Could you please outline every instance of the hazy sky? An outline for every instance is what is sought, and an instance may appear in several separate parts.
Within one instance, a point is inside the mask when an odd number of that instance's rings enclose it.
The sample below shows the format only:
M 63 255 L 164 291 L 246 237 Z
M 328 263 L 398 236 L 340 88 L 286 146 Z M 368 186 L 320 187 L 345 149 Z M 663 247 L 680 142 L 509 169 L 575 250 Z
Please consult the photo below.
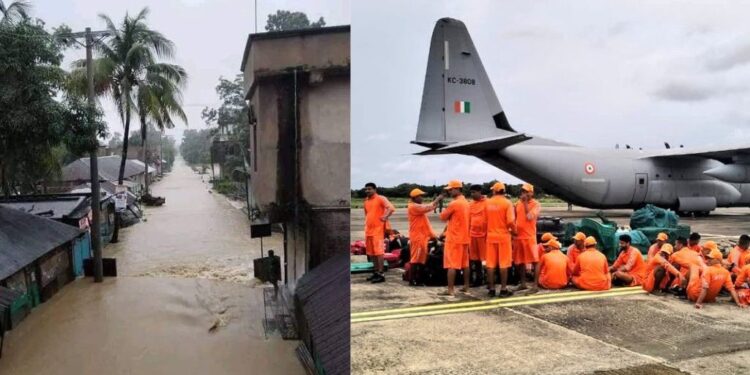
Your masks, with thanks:
M 359 188 L 368 180 L 387 187 L 406 181 L 440 185 L 455 177 L 468 182 L 483 182 L 496 178 L 514 183 L 518 180 L 477 159 L 460 156 L 410 156 L 423 148 L 408 144 L 415 137 L 430 38 L 436 20 L 442 17 L 457 18 L 466 24 L 511 126 L 520 132 L 592 147 L 614 147 L 615 143 L 662 149 L 664 140 L 684 147 L 750 142 L 750 21 L 750 3 L 724 2 L 614 2 L 608 1 L 544 2 L 456 1 L 354 1 L 352 5 L 352 187 Z
M 215 89 L 220 76 L 232 79 L 239 71 L 248 34 L 254 32 L 254 2 L 250 0 L 161 0 L 155 1 L 133 0 L 124 1 L 102 0 L 31 0 L 33 16 L 42 18 L 50 28 L 65 23 L 75 31 L 82 31 L 88 26 L 95 30 L 103 29 L 104 25 L 97 15 L 101 13 L 108 15 L 118 24 L 127 12 L 137 14 L 145 5 L 152 11 L 147 21 L 151 27 L 161 32 L 176 44 L 176 58 L 174 62 L 184 67 L 189 75 L 189 82 L 184 94 L 184 102 L 190 128 L 194 129 L 206 127 L 199 114 L 205 106 L 218 106 L 219 102 Z M 350 24 L 349 0 L 258 0 L 258 31 L 264 33 L 267 15 L 281 9 L 305 12 L 311 20 L 316 20 L 322 16 L 328 25 Z M 111 133 L 118 131 L 122 134 L 122 124 L 109 100 L 104 100 L 107 120 Z M 71 50 L 66 51 L 65 68 L 72 61 L 85 58 L 85 49 Z M 185 127 L 183 123 L 166 132 L 179 139 Z M 131 130 L 138 127 L 137 120 L 131 123 Z

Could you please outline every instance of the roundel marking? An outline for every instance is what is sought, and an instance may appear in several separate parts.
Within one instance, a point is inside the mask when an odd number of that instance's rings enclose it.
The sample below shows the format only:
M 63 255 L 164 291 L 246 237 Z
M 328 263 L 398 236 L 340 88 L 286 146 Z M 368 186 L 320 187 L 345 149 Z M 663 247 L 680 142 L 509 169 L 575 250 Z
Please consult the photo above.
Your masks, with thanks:
M 595 173 L 595 166 L 591 163 L 587 162 L 584 166 L 584 170 L 586 174 L 591 175 Z

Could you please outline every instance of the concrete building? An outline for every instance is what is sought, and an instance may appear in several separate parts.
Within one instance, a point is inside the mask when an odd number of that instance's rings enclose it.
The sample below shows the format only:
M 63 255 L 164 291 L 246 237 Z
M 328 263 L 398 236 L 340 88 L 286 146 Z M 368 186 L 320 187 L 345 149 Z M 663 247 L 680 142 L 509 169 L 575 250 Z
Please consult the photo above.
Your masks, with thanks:
M 241 68 L 244 75 L 245 96 L 249 103 L 247 164 L 248 168 L 248 207 L 253 225 L 251 231 L 265 232 L 271 224 L 280 224 L 284 233 L 283 265 L 282 276 L 287 291 L 294 294 L 297 287 L 305 292 L 294 298 L 299 334 L 317 364 L 328 373 L 348 372 L 348 358 L 331 356 L 323 342 L 345 340 L 337 350 L 348 352 L 348 292 L 344 301 L 322 302 L 317 300 L 326 294 L 322 286 L 337 285 L 348 290 L 348 273 L 313 272 L 303 278 L 306 273 L 326 263 L 321 269 L 332 269 L 335 254 L 347 254 L 349 245 L 350 107 L 350 26 L 338 26 L 254 34 L 250 35 L 246 44 Z M 336 311 L 346 309 L 342 316 L 330 315 L 320 308 L 331 303 L 340 303 Z M 340 323 L 342 330 L 322 329 L 316 333 L 315 327 L 329 327 Z M 327 315 L 327 323 L 320 322 Z

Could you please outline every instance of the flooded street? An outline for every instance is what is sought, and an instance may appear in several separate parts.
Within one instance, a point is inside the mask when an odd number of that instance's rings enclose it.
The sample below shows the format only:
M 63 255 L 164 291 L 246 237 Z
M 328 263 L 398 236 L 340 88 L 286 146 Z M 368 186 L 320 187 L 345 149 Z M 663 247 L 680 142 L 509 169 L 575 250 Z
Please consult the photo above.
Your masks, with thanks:
M 178 157 L 172 173 L 150 187 L 154 195 L 167 197 L 163 207 L 146 207 L 145 221 L 120 231 L 120 243 L 107 245 L 103 256 L 117 258 L 119 278 L 108 278 L 101 284 L 94 284 L 91 278 L 79 279 L 65 287 L 49 301 L 36 308 L 19 326 L 8 334 L 0 363 L 0 374 L 245 374 L 249 373 L 300 374 L 305 373 L 294 352 L 299 342 L 283 340 L 279 337 L 265 337 L 262 322 L 264 311 L 262 286 L 256 284 L 252 275 L 252 259 L 260 256 L 260 241 L 250 239 L 249 223 L 243 212 L 232 206 L 224 196 L 209 192 L 209 186 Z M 281 237 L 275 233 L 273 238 L 264 240 L 265 250 L 274 249 L 281 255 Z

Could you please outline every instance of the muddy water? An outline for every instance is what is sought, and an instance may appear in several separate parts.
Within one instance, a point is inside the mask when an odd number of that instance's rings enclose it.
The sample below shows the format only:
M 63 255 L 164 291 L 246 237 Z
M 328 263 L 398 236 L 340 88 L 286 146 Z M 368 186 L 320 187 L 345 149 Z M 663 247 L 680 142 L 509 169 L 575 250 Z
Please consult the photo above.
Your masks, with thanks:
M 207 184 L 178 159 L 173 172 L 152 187 L 153 194 L 167 197 L 166 206 L 146 209 L 146 221 L 120 231 L 120 243 L 105 247 L 105 256 L 117 258 L 119 278 L 105 279 L 104 284 L 94 284 L 91 279 L 80 279 L 67 286 L 49 301 L 35 309 L 19 327 L 9 333 L 0 363 L 0 374 L 237 374 L 257 373 L 288 374 L 305 373 L 294 353 L 298 342 L 265 337 L 262 326 L 264 310 L 262 288 L 252 277 L 252 259 L 261 255 L 259 241 L 249 239 L 249 226 L 242 212 L 234 208 L 222 196 L 209 193 Z M 265 249 L 280 249 L 280 238 L 264 239 Z

